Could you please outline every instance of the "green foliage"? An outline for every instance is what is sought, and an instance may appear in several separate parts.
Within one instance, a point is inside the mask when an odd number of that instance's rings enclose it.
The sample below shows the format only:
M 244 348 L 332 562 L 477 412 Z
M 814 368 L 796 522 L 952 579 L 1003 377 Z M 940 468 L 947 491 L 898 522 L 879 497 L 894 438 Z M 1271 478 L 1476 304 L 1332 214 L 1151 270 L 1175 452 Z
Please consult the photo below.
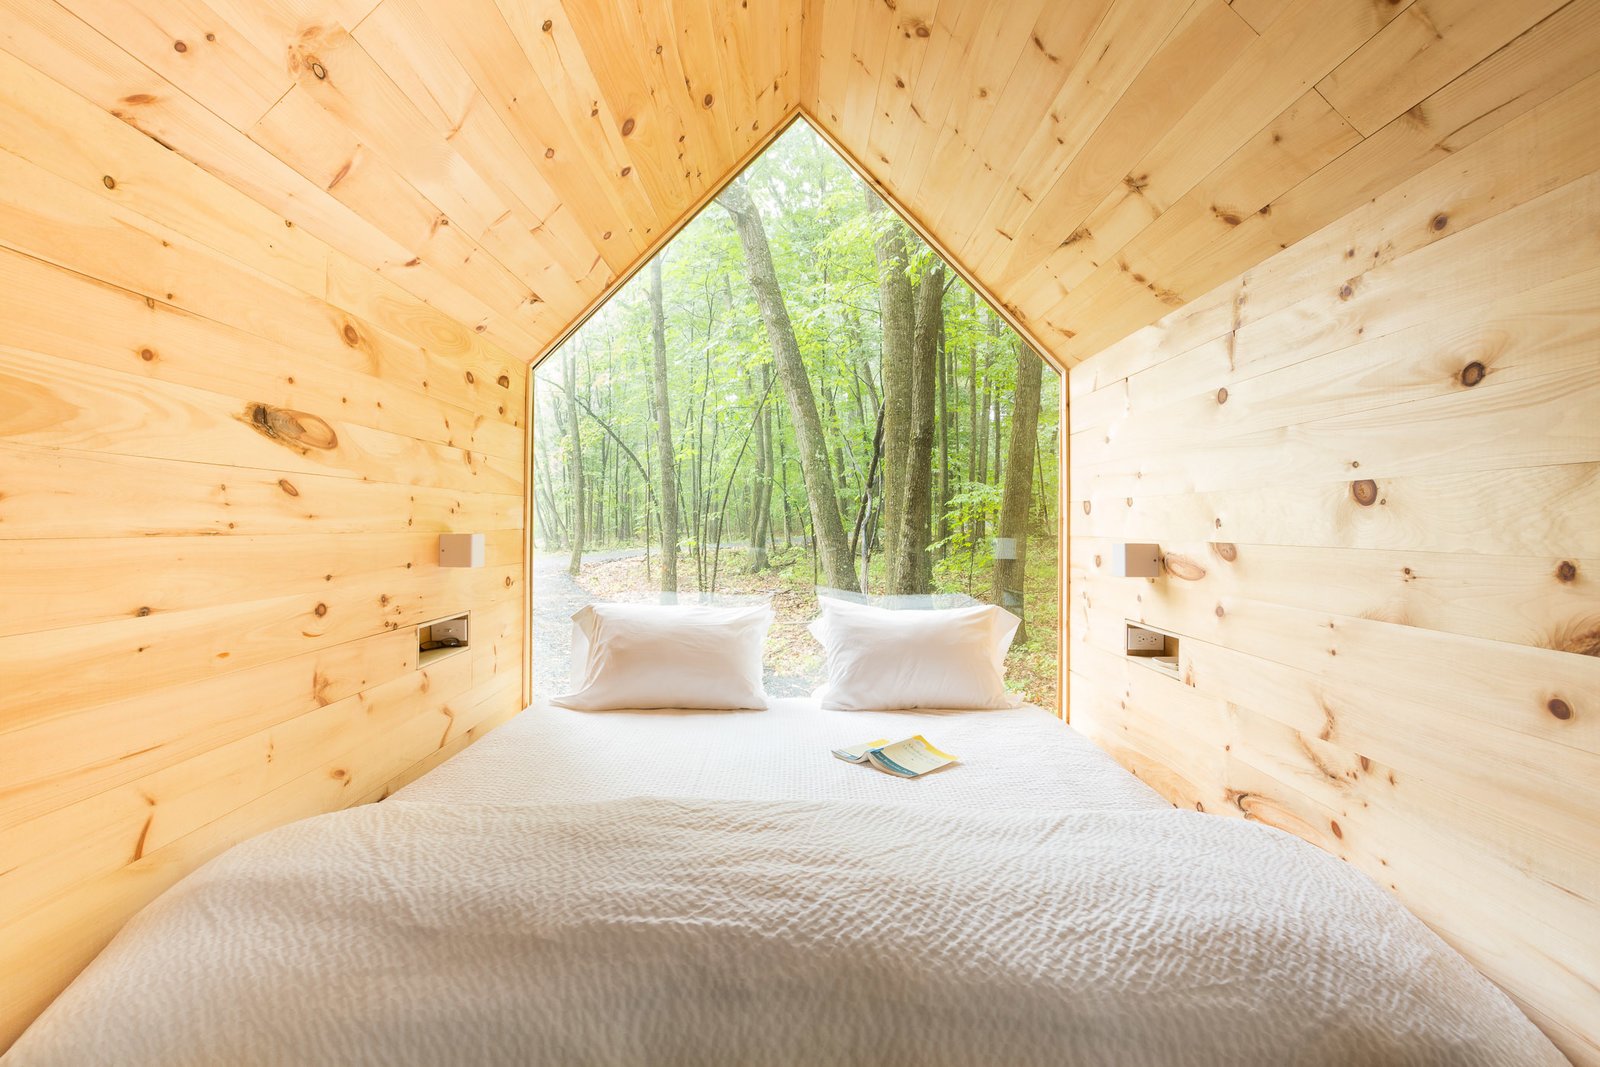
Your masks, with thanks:
M 747 280 L 739 237 L 727 211 L 713 202 L 661 254 L 673 455 L 658 455 L 648 271 L 643 271 L 592 316 L 563 349 L 536 368 L 536 541 L 547 552 L 571 547 L 573 450 L 582 449 L 586 504 L 586 549 L 659 546 L 659 523 L 645 479 L 659 492 L 661 462 L 676 464 L 680 508 L 680 585 L 686 590 L 756 584 L 808 589 L 814 562 L 807 550 L 810 519 L 796 446 L 781 388 L 771 387 L 772 357 L 766 327 Z M 847 536 L 867 496 L 876 515 L 882 504 L 867 481 L 882 385 L 877 238 L 885 227 L 902 228 L 910 251 L 910 278 L 917 284 L 938 260 L 892 211 L 873 210 L 861 179 L 801 121 L 749 168 L 744 179 L 763 219 L 787 309 L 822 421 Z M 1019 339 L 959 278 L 947 273 L 942 340 L 947 372 L 940 441 L 934 483 L 934 528 L 929 539 L 937 587 L 989 597 L 989 545 L 1003 492 L 994 436 L 1008 429 Z M 1032 589 L 1052 589 L 1058 566 L 1049 509 L 1056 508 L 1059 377 L 1046 373 L 1042 393 L 1034 531 L 1028 569 L 1030 624 L 1055 617 L 1054 595 Z M 759 438 L 751 429 L 761 411 L 772 421 L 769 570 L 750 573 L 750 559 L 730 560 L 727 546 L 747 545 L 757 493 Z M 1031 672 L 1027 686 L 1034 700 L 1053 701 L 1055 692 Z M 882 588 L 882 559 L 875 540 L 868 584 Z M 568 432 L 568 403 L 578 403 L 578 441 Z M 1040 628 L 1028 647 L 1052 647 L 1055 638 Z M 567 357 L 576 361 L 575 382 L 566 382 Z M 974 432 L 985 441 L 983 461 L 977 461 Z

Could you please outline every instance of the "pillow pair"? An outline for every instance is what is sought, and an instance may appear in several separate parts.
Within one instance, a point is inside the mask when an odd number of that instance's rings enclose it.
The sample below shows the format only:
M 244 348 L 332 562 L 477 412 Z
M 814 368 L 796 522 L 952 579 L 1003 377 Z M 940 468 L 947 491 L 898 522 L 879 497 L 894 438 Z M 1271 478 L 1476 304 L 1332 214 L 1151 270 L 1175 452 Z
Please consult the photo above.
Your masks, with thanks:
M 701 710 L 766 708 L 762 679 L 762 648 L 774 615 L 769 605 L 729 607 L 608 604 L 586 606 L 575 614 L 575 692 L 554 699 L 558 705 L 583 710 L 673 708 Z M 848 710 L 933 708 L 964 709 L 1010 708 L 1020 702 L 1004 689 L 1003 660 L 1019 622 L 1014 615 L 989 605 L 936 610 L 890 610 L 825 597 L 810 631 L 824 647 L 829 679 L 816 695 L 824 707 Z

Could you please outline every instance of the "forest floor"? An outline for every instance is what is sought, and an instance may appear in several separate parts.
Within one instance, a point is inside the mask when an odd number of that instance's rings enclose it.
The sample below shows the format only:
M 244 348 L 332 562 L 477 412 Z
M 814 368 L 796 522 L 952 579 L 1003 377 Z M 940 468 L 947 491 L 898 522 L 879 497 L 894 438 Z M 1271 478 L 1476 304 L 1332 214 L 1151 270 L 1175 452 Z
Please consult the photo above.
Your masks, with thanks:
M 534 693 L 542 697 L 569 691 L 571 614 L 589 602 L 654 602 L 659 581 L 659 553 L 650 553 L 648 577 L 643 548 L 587 552 L 576 580 L 567 573 L 568 553 L 537 553 L 534 572 Z M 716 595 L 733 597 L 770 596 L 776 616 L 764 657 L 766 689 L 771 696 L 806 696 L 822 682 L 823 670 L 821 648 L 805 627 L 816 615 L 816 583 L 808 553 L 798 548 L 773 552 L 768 570 L 751 572 L 747 548 L 727 545 L 719 554 Z M 1049 709 L 1057 707 L 1057 630 L 1059 610 L 1053 545 L 1046 551 L 1032 553 L 1027 578 L 1029 613 L 1028 641 L 1014 644 L 1006 662 L 1008 686 L 1029 701 Z M 988 574 L 988 561 L 948 559 L 936 569 L 937 592 L 966 592 L 970 580 L 980 593 Z M 687 599 L 695 596 L 697 560 L 686 552 L 678 560 L 679 590 Z

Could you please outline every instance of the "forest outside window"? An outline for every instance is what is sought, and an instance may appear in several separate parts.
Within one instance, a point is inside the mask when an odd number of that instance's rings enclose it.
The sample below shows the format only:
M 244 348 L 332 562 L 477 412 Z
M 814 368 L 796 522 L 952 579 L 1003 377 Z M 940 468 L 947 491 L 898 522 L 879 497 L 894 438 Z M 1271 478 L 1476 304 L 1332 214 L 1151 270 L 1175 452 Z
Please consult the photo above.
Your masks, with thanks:
M 769 695 L 806 695 L 821 682 L 821 650 L 804 626 L 816 613 L 816 587 L 1000 603 L 1025 619 L 1007 661 L 1008 684 L 1030 702 L 1059 708 L 1059 377 L 805 122 L 799 120 L 535 371 L 534 693 L 543 698 L 567 689 L 571 612 L 589 602 L 767 595 L 778 612 L 765 656 Z

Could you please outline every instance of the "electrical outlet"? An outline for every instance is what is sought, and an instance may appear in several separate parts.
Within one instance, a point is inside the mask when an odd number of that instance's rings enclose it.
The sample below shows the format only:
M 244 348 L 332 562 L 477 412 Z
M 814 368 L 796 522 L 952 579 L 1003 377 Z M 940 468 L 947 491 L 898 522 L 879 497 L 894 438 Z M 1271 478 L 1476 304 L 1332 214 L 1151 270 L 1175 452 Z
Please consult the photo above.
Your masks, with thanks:
M 435 622 L 431 626 L 432 635 L 434 640 L 440 642 L 452 639 L 462 644 L 467 643 L 467 618 L 464 616 Z
M 1165 648 L 1165 636 L 1161 633 L 1131 623 L 1127 625 L 1126 638 L 1126 649 L 1130 652 L 1151 652 L 1160 653 Z

